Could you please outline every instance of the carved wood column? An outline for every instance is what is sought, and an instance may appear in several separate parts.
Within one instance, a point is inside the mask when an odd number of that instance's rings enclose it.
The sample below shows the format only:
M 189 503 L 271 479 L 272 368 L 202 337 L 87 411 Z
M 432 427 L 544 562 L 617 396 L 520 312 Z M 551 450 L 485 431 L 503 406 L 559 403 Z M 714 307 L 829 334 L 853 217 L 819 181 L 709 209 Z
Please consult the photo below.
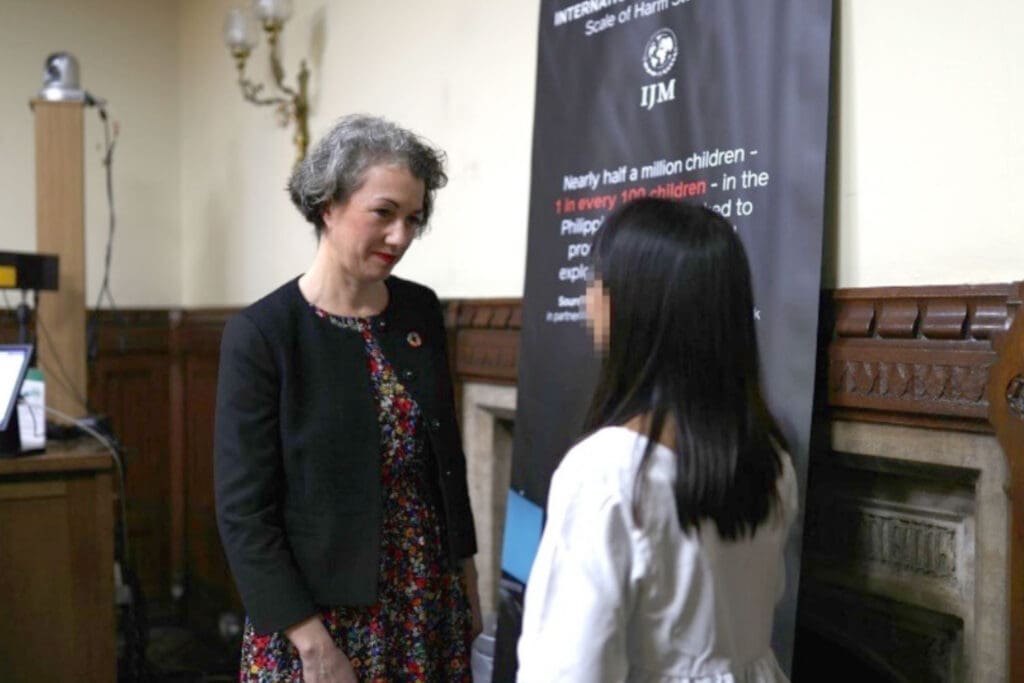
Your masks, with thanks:
M 1015 314 L 1007 332 L 998 336 L 993 342 L 999 359 L 992 368 L 988 386 L 989 418 L 1008 461 L 1010 476 L 1010 489 L 1009 493 L 1011 522 L 1009 545 L 1010 567 L 1009 605 L 1010 613 L 1010 680 L 1024 680 L 1024 317 L 1021 313 L 1021 307 L 1024 302 L 1024 283 L 1017 283 L 1016 290 L 1007 299 Z

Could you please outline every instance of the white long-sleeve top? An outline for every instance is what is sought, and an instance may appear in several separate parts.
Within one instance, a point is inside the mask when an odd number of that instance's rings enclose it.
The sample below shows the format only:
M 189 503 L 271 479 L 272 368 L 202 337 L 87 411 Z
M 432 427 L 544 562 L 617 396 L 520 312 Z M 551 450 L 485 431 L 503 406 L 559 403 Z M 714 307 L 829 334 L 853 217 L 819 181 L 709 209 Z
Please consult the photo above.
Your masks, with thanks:
M 713 522 L 704 520 L 698 533 L 680 531 L 673 494 L 677 456 L 662 444 L 655 447 L 648 470 L 639 527 L 631 517 L 635 475 L 647 438 L 627 428 L 609 427 L 596 431 L 569 451 L 551 479 L 547 521 L 526 589 L 522 633 L 518 645 L 519 683 L 562 682 L 774 683 L 787 681 L 770 647 L 773 612 L 785 584 L 784 544 L 798 505 L 797 483 L 789 456 L 782 453 L 782 472 L 776 484 L 781 505 L 752 535 L 733 541 L 722 540 Z

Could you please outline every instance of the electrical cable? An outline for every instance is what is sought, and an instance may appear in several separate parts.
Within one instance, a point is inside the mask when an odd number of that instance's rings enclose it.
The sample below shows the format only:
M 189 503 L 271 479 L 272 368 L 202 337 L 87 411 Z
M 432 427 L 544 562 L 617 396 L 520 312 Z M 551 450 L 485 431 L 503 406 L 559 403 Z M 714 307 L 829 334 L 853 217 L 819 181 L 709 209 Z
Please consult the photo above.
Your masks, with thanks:
M 105 293 L 113 308 L 116 308 L 111 295 L 109 287 L 110 272 L 112 260 L 112 251 L 116 220 L 114 209 L 112 173 L 113 154 L 117 140 L 118 127 L 115 123 L 113 138 L 110 131 L 110 122 L 104 105 L 98 103 L 97 107 L 99 115 L 103 123 L 104 137 L 104 148 L 103 163 L 106 173 L 106 192 L 108 204 L 109 225 L 104 264 L 104 273 L 95 308 L 100 309 Z
M 117 447 L 106 437 L 89 425 L 82 421 L 49 406 L 45 406 L 46 412 L 68 422 L 97 440 L 110 452 L 114 460 L 118 476 L 119 496 L 121 522 L 120 526 L 123 555 L 126 561 L 130 557 L 127 530 L 127 515 L 125 477 L 125 472 L 121 453 Z
M 114 461 L 117 473 L 120 520 L 119 529 L 121 548 L 119 563 L 123 583 L 127 586 L 132 598 L 129 602 L 127 610 L 127 619 L 124 632 L 128 646 L 128 652 L 123 661 L 127 671 L 123 672 L 119 663 L 119 680 L 124 680 L 120 673 L 127 673 L 129 679 L 135 681 L 150 681 L 150 666 L 146 655 L 147 631 L 147 621 L 145 613 L 144 596 L 137 576 L 132 568 L 128 536 L 127 499 L 124 462 L 122 458 L 123 448 L 114 436 L 109 438 L 84 422 L 46 405 L 46 412 L 73 425 L 98 441 L 109 451 Z M 123 659 L 119 655 L 119 662 Z
M 119 132 L 119 125 L 114 121 L 113 128 L 113 135 L 111 135 L 111 124 L 104 101 L 92 98 L 91 103 L 95 105 L 103 125 L 104 139 L 104 151 L 102 162 L 105 169 L 105 184 L 108 207 L 108 233 L 104 259 L 104 272 L 93 313 L 88 325 L 87 334 L 88 357 L 93 360 L 98 354 L 98 338 L 96 330 L 98 323 L 98 317 L 105 298 L 108 302 L 117 322 L 124 328 L 125 322 L 118 309 L 110 288 L 110 279 L 112 260 L 112 254 L 116 223 L 116 214 L 114 206 L 113 181 L 112 176 L 113 156 Z

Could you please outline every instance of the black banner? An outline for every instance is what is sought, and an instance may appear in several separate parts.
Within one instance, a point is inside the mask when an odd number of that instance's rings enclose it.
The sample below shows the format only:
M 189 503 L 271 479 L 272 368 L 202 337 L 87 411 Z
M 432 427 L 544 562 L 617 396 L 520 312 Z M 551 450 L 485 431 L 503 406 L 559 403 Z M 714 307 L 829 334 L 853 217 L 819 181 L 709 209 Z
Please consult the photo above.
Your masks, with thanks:
M 634 197 L 659 196 L 704 203 L 732 222 L 745 243 L 751 262 L 766 399 L 787 437 L 801 482 L 805 478 L 813 394 L 824 199 L 831 9 L 831 0 L 594 0 L 579 2 L 544 0 L 541 6 L 529 232 L 512 479 L 513 494 L 543 507 L 552 472 L 579 432 L 598 368 L 583 321 L 582 298 L 590 266 L 590 245 L 609 211 Z M 789 670 L 793 642 L 801 528 L 795 528 L 787 552 L 787 594 L 777 613 L 773 645 L 784 668 Z M 511 680 L 521 586 L 514 573 L 505 572 L 496 680 Z M 524 547 L 506 543 L 504 566 Z M 522 533 L 510 516 L 505 533 Z

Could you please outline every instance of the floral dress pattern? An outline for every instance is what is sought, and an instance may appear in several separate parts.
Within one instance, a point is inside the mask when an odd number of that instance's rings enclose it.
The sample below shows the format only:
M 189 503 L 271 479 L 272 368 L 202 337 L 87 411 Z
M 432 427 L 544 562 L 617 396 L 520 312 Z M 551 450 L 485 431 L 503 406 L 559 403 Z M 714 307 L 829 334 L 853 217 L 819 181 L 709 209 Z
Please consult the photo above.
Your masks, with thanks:
M 421 417 L 419 406 L 403 386 L 372 333 L 370 319 L 333 316 L 313 306 L 314 313 L 338 327 L 359 333 L 364 341 L 373 392 L 377 401 L 381 441 L 383 513 L 378 594 L 377 602 L 369 607 L 322 607 L 322 623 L 351 662 L 359 682 L 470 683 L 471 612 L 459 568 L 452 568 L 445 552 L 440 519 L 426 487 L 428 463 L 417 433 Z M 247 619 L 243 638 L 240 677 L 242 683 L 302 682 L 302 667 L 299 655 L 283 633 L 257 634 Z

